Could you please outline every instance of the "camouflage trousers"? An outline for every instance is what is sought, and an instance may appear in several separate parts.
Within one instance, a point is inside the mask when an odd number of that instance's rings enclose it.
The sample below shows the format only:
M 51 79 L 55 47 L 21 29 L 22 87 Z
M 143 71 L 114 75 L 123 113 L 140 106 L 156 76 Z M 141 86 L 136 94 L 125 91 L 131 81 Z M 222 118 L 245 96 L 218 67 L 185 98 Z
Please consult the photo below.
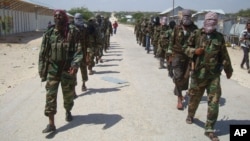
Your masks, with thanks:
M 87 62 L 88 70 L 92 70 L 92 69 L 95 65 L 94 58 L 95 60 L 95 53 L 94 49 L 89 49 L 87 52 L 87 60 L 86 58 Z
M 85 82 L 88 80 L 87 67 L 86 60 L 85 62 L 81 62 L 80 67 L 81 74 L 82 78 L 82 81 Z M 85 58 L 86 58 L 86 57 L 85 56 Z
M 110 44 L 110 35 L 106 35 L 105 38 L 105 44 L 104 49 L 105 51 L 109 48 Z
M 74 104 L 73 98 L 74 100 L 74 91 L 76 79 L 75 75 L 71 75 L 66 71 L 62 71 L 59 75 L 57 72 L 57 74 L 50 72 L 48 73 L 46 87 L 45 85 L 46 91 L 46 98 L 45 111 L 45 115 L 47 116 L 51 114 L 53 114 L 53 115 L 57 113 L 57 96 L 59 85 L 59 83 L 61 83 L 62 93 L 63 93 L 64 107 L 66 111 L 71 111 L 72 108 Z
M 185 76 L 185 73 L 187 69 L 189 59 L 185 56 L 180 54 L 175 54 L 173 57 L 172 63 L 173 75 L 173 79 L 174 83 L 175 83 L 174 94 L 178 96 L 182 96 L 182 90 L 186 90 L 188 89 L 189 81 L 189 76 Z
M 221 95 L 220 77 L 219 76 L 213 79 L 204 79 L 203 81 L 199 81 L 198 79 L 193 78 L 192 77 L 189 91 L 190 99 L 188 106 L 188 115 L 192 117 L 194 117 L 195 114 L 203 95 L 206 89 L 207 93 L 207 99 L 208 105 L 207 116 L 207 120 L 205 126 L 205 132 L 213 132 L 214 130 L 214 126 L 217 120 L 218 115 L 219 111 L 219 102 Z

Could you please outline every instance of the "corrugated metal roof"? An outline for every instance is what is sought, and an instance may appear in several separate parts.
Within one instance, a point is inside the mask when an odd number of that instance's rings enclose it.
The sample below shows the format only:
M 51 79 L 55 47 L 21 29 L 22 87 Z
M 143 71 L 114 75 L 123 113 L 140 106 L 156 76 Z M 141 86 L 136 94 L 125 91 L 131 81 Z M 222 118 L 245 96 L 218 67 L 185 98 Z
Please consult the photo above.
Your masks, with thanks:
M 162 15 L 170 12 L 172 11 L 172 10 L 177 8 L 181 6 L 175 6 L 177 7 L 172 8 L 174 7 L 169 8 L 165 10 L 158 14 Z M 183 7 L 181 7 L 181 8 L 182 8 Z
M 53 7 L 47 4 L 36 1 L 30 0 L 19 0 L 21 1 L 35 5 L 42 7 L 44 7 L 50 9 L 55 9 Z
M 208 9 L 206 10 L 202 10 L 198 12 L 193 14 L 192 17 L 196 16 L 197 15 L 209 12 L 216 12 L 214 13 L 225 15 L 225 12 L 221 9 Z

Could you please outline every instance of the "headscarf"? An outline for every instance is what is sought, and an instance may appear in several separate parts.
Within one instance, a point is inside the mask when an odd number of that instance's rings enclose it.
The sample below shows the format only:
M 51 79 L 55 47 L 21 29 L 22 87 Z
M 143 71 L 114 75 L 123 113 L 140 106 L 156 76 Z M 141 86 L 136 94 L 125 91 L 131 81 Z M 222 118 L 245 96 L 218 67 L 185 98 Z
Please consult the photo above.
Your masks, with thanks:
M 65 38 L 67 35 L 68 25 L 67 27 L 68 21 L 68 17 L 65 11 L 63 10 L 55 10 L 53 16 L 54 14 L 54 20 L 56 28 L 60 31 L 61 35 L 62 33 Z
M 57 26 L 57 24 L 60 25 L 67 25 L 68 21 L 68 17 L 65 11 L 63 10 L 55 10 L 53 16 L 54 14 L 54 21 Z M 59 17 L 56 17 L 56 15 L 60 15 L 60 19 Z
M 175 29 L 174 28 L 176 24 L 176 22 L 172 20 L 172 21 L 169 22 L 169 26 L 171 29 Z
M 191 13 L 191 11 L 186 9 L 185 9 L 183 10 L 182 11 L 182 23 L 184 26 L 188 26 L 192 24 Z
M 81 13 L 76 13 L 74 16 L 74 22 L 76 26 L 83 26 L 84 24 L 84 22 L 83 17 Z
M 204 29 L 206 33 L 211 33 L 216 29 L 218 22 L 218 15 L 214 12 L 208 12 L 205 16 L 204 25 Z

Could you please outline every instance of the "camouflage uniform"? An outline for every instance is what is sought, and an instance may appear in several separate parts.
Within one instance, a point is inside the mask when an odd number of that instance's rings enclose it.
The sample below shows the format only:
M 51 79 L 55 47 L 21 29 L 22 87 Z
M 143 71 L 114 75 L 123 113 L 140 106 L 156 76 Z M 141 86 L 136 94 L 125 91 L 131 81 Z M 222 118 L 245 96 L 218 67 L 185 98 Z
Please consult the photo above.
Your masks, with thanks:
M 181 90 L 187 90 L 188 88 L 188 84 L 189 76 L 185 76 L 185 73 L 187 69 L 189 63 L 189 59 L 187 55 L 184 54 L 183 46 L 192 32 L 196 29 L 197 29 L 197 26 L 193 24 L 192 24 L 184 31 L 183 27 L 180 25 L 176 26 L 173 31 L 171 37 L 168 50 L 168 53 L 172 53 L 173 58 L 172 59 L 172 65 L 174 72 L 173 80 L 174 80 L 175 85 L 175 89 L 174 91 L 175 95 L 180 96 L 182 96 Z
M 191 76 L 191 83 L 189 91 L 190 97 L 188 108 L 188 116 L 193 118 L 203 95 L 206 89 L 208 96 L 208 106 L 207 121 L 205 125 L 205 132 L 214 132 L 214 126 L 216 122 L 218 116 L 219 106 L 219 101 L 221 96 L 221 92 L 220 79 L 221 71 L 224 70 L 226 74 L 232 74 L 233 70 L 228 52 L 225 43 L 224 37 L 220 32 L 215 31 L 209 35 L 205 33 L 203 28 L 195 31 L 190 37 L 187 43 L 187 47 L 185 50 L 185 52 L 193 61 L 194 70 Z M 194 53 L 197 48 L 204 48 L 204 53 L 198 56 Z
M 83 58 L 80 64 L 80 68 L 82 79 L 83 84 L 82 85 L 82 91 L 86 91 L 86 89 L 85 82 L 88 81 L 87 66 L 86 58 L 87 54 L 87 47 L 90 46 L 89 43 L 89 39 L 87 33 L 87 26 L 83 21 L 83 17 L 80 13 L 76 13 L 74 19 L 74 23 L 76 27 L 80 30 L 80 36 L 79 36 L 82 47 L 82 50 Z M 76 95 L 75 93 L 75 97 L 77 97 Z
M 47 80 L 46 87 L 47 93 L 46 91 L 46 96 L 45 115 L 47 116 L 56 114 L 57 110 L 57 95 L 58 91 L 59 83 L 61 83 L 62 90 L 64 102 L 64 107 L 67 111 L 71 111 L 74 104 L 73 100 L 74 90 L 76 79 L 75 75 L 68 74 L 69 68 L 78 68 L 82 59 L 82 45 L 80 45 L 79 37 L 80 33 L 79 29 L 73 25 L 68 26 L 69 30 L 67 32 L 66 39 L 59 33 L 57 29 L 52 26 L 45 32 L 43 36 L 42 43 L 39 55 L 39 74 L 43 81 Z
M 91 18 L 90 20 L 89 18 L 87 30 L 87 35 L 89 39 L 89 45 L 87 49 L 87 57 L 86 61 L 88 66 L 89 74 L 91 75 L 93 74 L 93 70 L 92 70 L 95 65 L 95 60 L 94 62 L 95 56 L 95 54 L 98 50 L 98 42 L 97 44 L 98 37 L 97 26 L 95 22 L 94 18 Z
M 165 68 L 164 63 L 164 59 L 167 57 L 165 57 L 167 49 L 168 49 L 169 41 L 169 34 L 165 32 L 170 28 L 166 25 L 162 25 L 161 28 L 160 36 L 158 41 L 157 56 L 158 57 L 159 57 L 160 62 L 159 66 L 160 64 L 159 68 L 162 69 L 160 68 Z
M 156 19 L 157 22 L 154 24 L 153 28 L 152 43 L 152 44 L 154 48 L 154 55 L 156 56 L 158 46 L 158 42 L 160 35 L 161 30 L 161 26 L 159 22 L 159 17 L 156 17 L 157 21 Z
M 141 24 L 141 29 L 140 27 L 141 33 L 141 42 L 143 47 L 146 47 L 146 37 L 147 33 L 148 19 L 146 18 L 144 18 L 143 22 Z
M 137 20 L 134 27 L 134 35 L 135 33 L 137 43 L 139 43 L 139 26 L 140 20 Z
M 97 15 L 96 18 L 96 26 L 97 36 L 97 40 L 96 44 L 97 42 L 96 55 L 96 63 L 98 63 L 99 59 L 101 63 L 102 61 L 101 57 L 103 56 L 103 52 L 105 41 L 104 43 L 105 39 L 104 41 L 105 37 L 105 32 L 104 32 L 106 28 L 105 29 L 105 25 L 103 21 L 103 20 L 100 15 Z
M 107 50 L 110 45 L 110 37 L 113 33 L 112 23 L 109 21 L 109 17 L 105 17 L 104 19 L 105 27 L 104 31 L 105 33 L 105 41 L 104 50 L 106 53 Z

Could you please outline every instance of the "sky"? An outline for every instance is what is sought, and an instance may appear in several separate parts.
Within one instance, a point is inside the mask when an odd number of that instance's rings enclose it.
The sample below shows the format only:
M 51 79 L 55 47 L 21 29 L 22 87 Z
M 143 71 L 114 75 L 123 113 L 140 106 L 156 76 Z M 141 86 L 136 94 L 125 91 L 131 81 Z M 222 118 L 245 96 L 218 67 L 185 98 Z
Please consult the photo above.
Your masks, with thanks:
M 229 13 L 235 13 L 241 10 L 242 9 L 246 10 L 246 9 L 250 8 L 250 0 L 32 0 L 30 1 L 34 1 L 45 4 L 55 9 L 61 9 L 70 10 L 71 8 L 82 7 L 88 8 L 88 10 L 93 11 L 106 11 L 110 12 L 117 11 L 141 11 L 146 12 L 144 11 L 153 12 L 161 12 L 169 8 L 176 7 L 176 6 L 180 6 L 185 9 L 190 9 L 198 11 L 212 9 L 222 9 L 224 12 Z

